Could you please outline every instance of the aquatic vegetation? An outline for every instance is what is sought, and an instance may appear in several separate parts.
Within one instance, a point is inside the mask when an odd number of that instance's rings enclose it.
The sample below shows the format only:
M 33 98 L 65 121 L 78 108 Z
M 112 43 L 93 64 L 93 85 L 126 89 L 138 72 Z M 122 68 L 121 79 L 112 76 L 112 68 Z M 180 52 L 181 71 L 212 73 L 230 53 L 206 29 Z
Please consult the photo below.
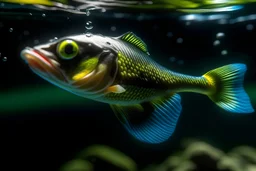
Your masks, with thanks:
M 205 142 L 196 140 L 185 140 L 183 143 L 183 151 L 178 151 L 171 155 L 160 164 L 152 164 L 141 170 L 142 171 L 204 171 L 208 170 L 215 171 L 253 171 L 256 167 L 256 149 L 248 146 L 242 146 L 236 147 L 229 151 L 230 152 L 225 152 Z M 80 169 L 84 171 L 93 171 L 97 166 L 97 162 L 94 160 L 103 160 L 109 164 L 109 168 L 122 171 L 136 171 L 136 163 L 132 159 L 121 152 L 113 148 L 103 145 L 94 145 L 87 148 L 81 152 L 75 159 L 61 167 L 61 171 L 76 171 L 74 168 Z
M 91 162 L 84 160 L 79 159 L 75 159 L 73 160 L 72 160 L 68 162 L 64 165 L 61 167 L 60 171 L 93 171 L 93 164 Z
M 183 171 L 199 171 L 203 170 L 203 171 L 207 170 L 218 171 L 253 171 L 256 167 L 256 162 L 255 158 L 256 154 L 256 149 L 246 146 L 237 147 L 226 153 L 223 151 L 205 142 L 193 140 L 185 143 L 184 147 L 184 151 L 180 151 L 174 154 L 167 158 L 164 162 L 159 165 L 150 166 L 142 171 L 178 171 L 176 170 Z
M 103 145 L 93 145 L 83 150 L 77 155 L 76 159 L 73 160 L 62 166 L 61 171 L 89 171 L 93 171 L 94 166 L 97 161 L 97 160 L 101 160 L 107 162 L 108 164 L 113 166 L 112 169 L 123 171 L 136 171 L 137 169 L 136 163 L 129 157 L 121 152 L 113 148 Z M 93 159 L 93 162 L 91 162 L 91 159 Z

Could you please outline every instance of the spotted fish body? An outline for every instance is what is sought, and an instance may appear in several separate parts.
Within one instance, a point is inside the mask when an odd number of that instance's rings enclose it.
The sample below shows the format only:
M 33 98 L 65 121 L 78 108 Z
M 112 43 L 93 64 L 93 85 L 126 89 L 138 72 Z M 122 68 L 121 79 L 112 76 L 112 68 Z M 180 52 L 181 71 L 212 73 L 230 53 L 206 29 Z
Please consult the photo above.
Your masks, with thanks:
M 208 93 L 213 90 L 209 82 L 205 78 L 201 77 L 195 77 L 182 74 L 176 73 L 160 65 L 151 59 L 146 46 L 140 39 L 131 33 L 117 38 L 108 38 L 107 42 L 117 50 L 118 54 L 118 70 L 117 75 L 115 80 L 115 84 L 119 84 L 123 85 L 126 90 L 124 93 L 113 93 L 107 94 L 103 97 L 103 100 L 109 103 L 126 104 L 132 104 L 140 103 L 144 101 L 148 101 L 156 97 L 162 96 L 167 93 L 171 94 L 180 91 L 193 91 L 203 93 Z M 139 47 L 133 45 L 132 43 L 137 41 L 141 42 L 143 50 Z
M 147 143 L 160 143 L 166 141 L 173 133 L 176 127 L 182 109 L 181 102 L 181 97 L 176 93 L 183 92 L 193 92 L 206 95 L 216 104 L 227 111 L 235 113 L 252 113 L 254 110 L 251 105 L 250 100 L 243 88 L 243 80 L 246 69 L 246 65 L 242 64 L 231 64 L 212 70 L 201 76 L 195 77 L 174 72 L 160 65 L 151 59 L 146 45 L 141 39 L 131 32 L 129 32 L 117 37 L 111 37 L 89 34 L 64 37 L 54 42 L 30 48 L 24 49 L 21 53 L 22 58 L 26 60 L 32 70 L 41 77 L 55 85 L 77 95 L 94 100 L 110 104 L 115 114 L 127 131 L 137 139 Z

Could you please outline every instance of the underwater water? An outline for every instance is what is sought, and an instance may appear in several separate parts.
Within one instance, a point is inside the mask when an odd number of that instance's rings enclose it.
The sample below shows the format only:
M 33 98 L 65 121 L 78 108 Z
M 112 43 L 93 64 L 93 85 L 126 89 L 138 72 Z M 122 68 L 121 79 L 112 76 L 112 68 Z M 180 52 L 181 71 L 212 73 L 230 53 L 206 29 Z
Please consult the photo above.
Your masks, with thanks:
M 218 107 L 206 96 L 200 94 L 185 92 L 181 93 L 182 112 L 173 135 L 166 142 L 159 144 L 147 144 L 134 139 L 124 128 L 115 116 L 109 105 L 74 95 L 51 84 L 33 73 L 20 57 L 20 52 L 27 46 L 32 47 L 49 41 L 53 41 L 65 36 L 77 34 L 101 34 L 105 36 L 116 37 L 130 31 L 142 39 L 146 44 L 153 60 L 167 68 L 173 71 L 194 76 L 200 76 L 213 69 L 232 63 L 243 63 L 247 65 L 247 69 L 244 81 L 244 87 L 251 100 L 252 106 L 256 109 L 256 52 L 255 48 L 256 36 L 256 3 L 239 2 L 229 5 L 218 4 L 212 7 L 208 4 L 207 8 L 198 5 L 196 10 L 187 6 L 181 10 L 181 4 L 171 5 L 170 10 L 166 9 L 167 5 L 163 1 L 163 5 L 140 7 L 140 3 L 128 6 L 119 5 L 101 1 L 78 1 L 74 2 L 60 1 L 56 4 L 49 4 L 45 1 L 39 5 L 32 6 L 25 1 L 17 4 L 5 1 L 0 4 L 0 70 L 1 75 L 0 104 L 1 145 L 2 165 L 7 170 L 25 169 L 30 170 L 58 170 L 65 164 L 77 156 L 83 149 L 96 144 L 101 144 L 119 150 L 133 160 L 123 159 L 132 165 L 131 169 L 127 168 L 122 168 L 117 164 L 113 166 L 105 161 L 97 161 L 97 157 L 90 158 L 91 163 L 95 163 L 94 170 L 141 170 L 152 164 L 161 164 L 167 157 L 181 150 L 183 139 L 194 139 L 208 143 L 222 151 L 227 152 L 238 146 L 249 146 L 256 149 L 256 138 L 254 134 L 256 130 L 256 113 L 246 114 L 230 113 Z M 101 149 L 99 153 L 107 154 Z M 251 171 L 247 168 L 242 171 Z

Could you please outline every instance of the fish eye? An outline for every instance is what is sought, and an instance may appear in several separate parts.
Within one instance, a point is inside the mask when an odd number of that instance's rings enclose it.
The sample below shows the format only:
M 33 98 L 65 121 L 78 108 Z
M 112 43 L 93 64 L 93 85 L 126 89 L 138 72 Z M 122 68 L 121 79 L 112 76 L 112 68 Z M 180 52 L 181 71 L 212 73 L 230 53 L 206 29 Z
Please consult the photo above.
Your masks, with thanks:
M 57 52 L 62 59 L 71 59 L 73 58 L 78 54 L 79 50 L 78 44 L 75 41 L 71 40 L 65 40 L 60 43 L 59 44 L 57 47 Z

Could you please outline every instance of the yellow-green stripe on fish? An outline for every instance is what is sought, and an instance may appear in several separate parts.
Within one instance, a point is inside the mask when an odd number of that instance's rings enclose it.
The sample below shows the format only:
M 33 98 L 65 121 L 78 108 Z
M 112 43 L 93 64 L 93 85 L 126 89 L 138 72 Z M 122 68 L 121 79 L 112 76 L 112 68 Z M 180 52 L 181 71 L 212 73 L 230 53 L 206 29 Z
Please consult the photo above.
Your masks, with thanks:
M 55 41 L 30 48 L 26 48 L 21 52 L 21 56 L 28 64 L 32 71 L 44 79 L 61 88 L 80 96 L 109 104 L 117 117 L 129 133 L 139 140 L 148 143 L 160 143 L 165 141 L 170 138 L 174 131 L 182 109 L 181 102 L 181 97 L 176 93 L 183 92 L 193 92 L 206 95 L 216 104 L 226 111 L 236 113 L 252 113 L 254 111 L 249 98 L 243 87 L 244 75 L 247 69 L 245 64 L 236 63 L 228 65 L 212 70 L 201 76 L 196 77 L 174 72 L 160 65 L 151 59 L 146 45 L 141 39 L 131 32 L 129 32 L 117 37 L 109 37 L 101 35 L 86 34 L 67 36 Z

